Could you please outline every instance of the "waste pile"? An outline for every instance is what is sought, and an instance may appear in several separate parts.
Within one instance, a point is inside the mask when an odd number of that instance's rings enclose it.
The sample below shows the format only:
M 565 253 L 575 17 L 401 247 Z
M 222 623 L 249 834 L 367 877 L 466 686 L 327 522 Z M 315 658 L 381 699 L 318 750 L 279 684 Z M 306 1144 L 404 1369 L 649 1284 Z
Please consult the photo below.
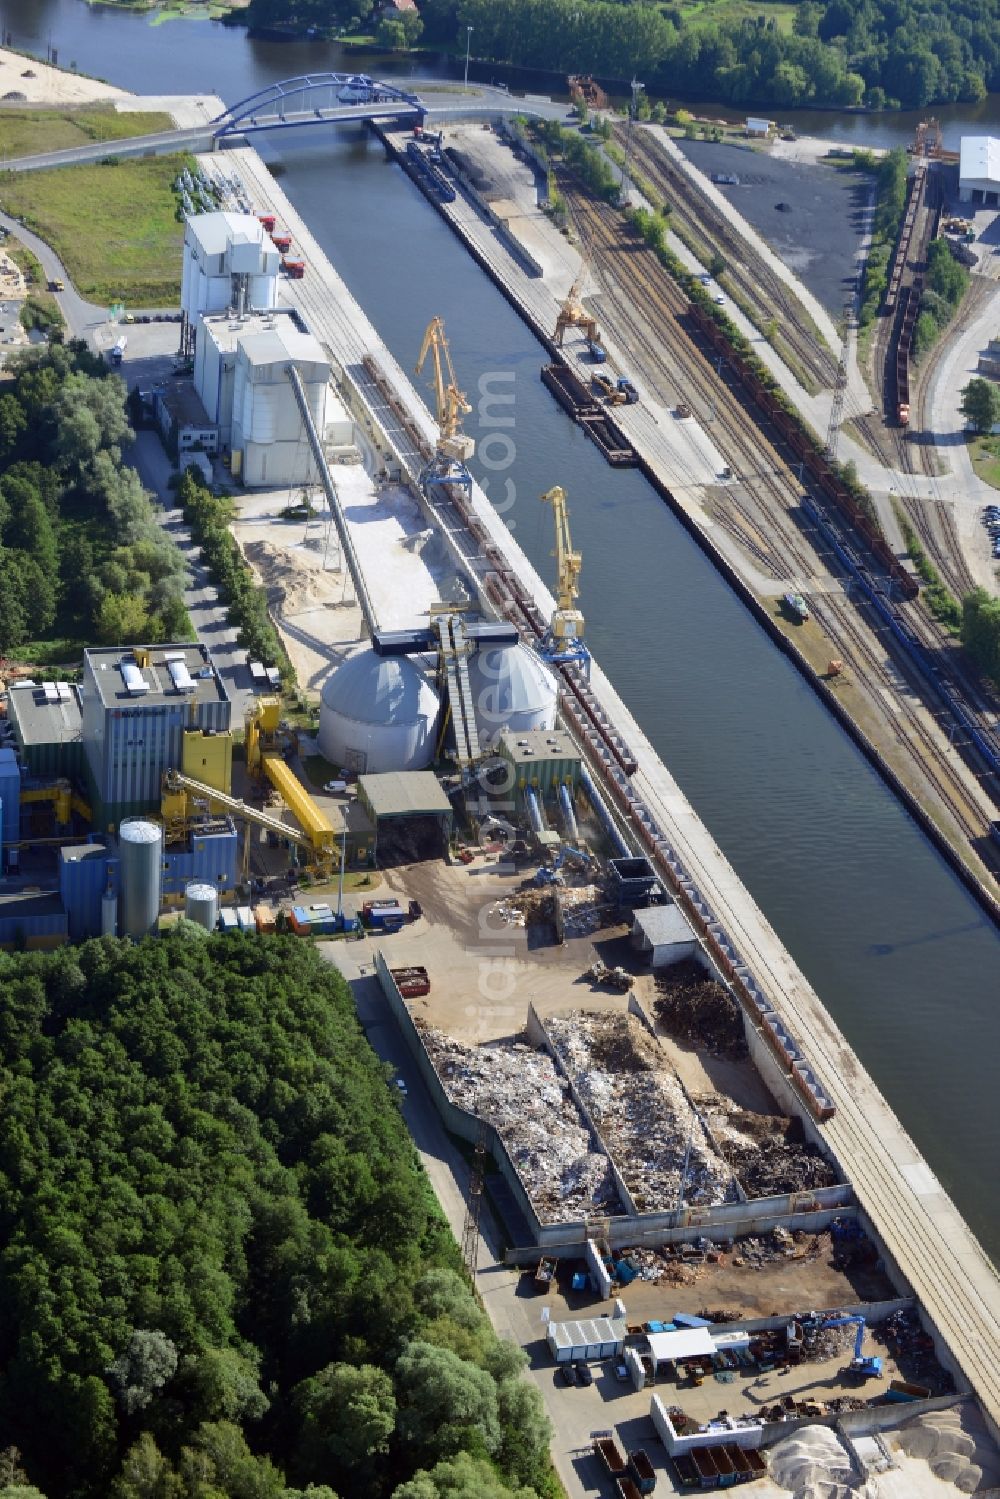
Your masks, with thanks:
M 497 1127 L 529 1197 L 542 1223 L 580 1218 L 585 1214 L 620 1215 L 623 1211 L 606 1154 L 596 1147 L 550 1056 L 522 1042 L 493 1042 L 476 1048 L 464 1045 L 442 1032 L 417 1022 L 426 1049 L 450 1100 Z
M 592 884 L 578 886 L 561 887 L 558 897 L 562 906 L 564 922 L 564 932 L 567 937 L 586 935 L 598 930 L 604 925 L 608 904 L 606 894 L 602 887 Z
M 791 1232 L 777 1225 L 769 1234 L 745 1237 L 734 1242 L 732 1260 L 734 1267 L 755 1269 L 782 1260 L 814 1260 L 829 1252 L 830 1242 L 828 1235 L 808 1235 L 800 1230 Z
M 633 1015 L 575 1012 L 546 1019 L 546 1027 L 555 1047 L 611 1153 L 640 1212 L 667 1211 L 679 1206 L 735 1200 L 732 1172 L 707 1139 L 703 1124 L 657 1044 Z
M 953 1379 L 938 1361 L 932 1338 L 924 1331 L 915 1308 L 907 1307 L 891 1314 L 882 1322 L 872 1328 L 873 1335 L 884 1344 L 898 1365 L 905 1368 L 907 1377 L 931 1389 L 933 1394 L 949 1393 L 954 1387 Z
M 710 977 L 699 962 L 684 959 L 656 975 L 657 996 L 654 1002 L 654 1010 L 657 1020 L 672 1037 L 706 1048 L 713 1053 L 737 1058 L 745 1056 L 747 1051 L 742 1013 L 737 1002 L 725 987 Z
M 838 1178 L 836 1171 L 818 1148 L 803 1139 L 800 1122 L 781 1116 L 761 1115 L 740 1110 L 713 1096 L 696 1098 L 695 1102 L 707 1117 L 714 1137 L 749 1198 L 761 1198 L 836 1185 Z
M 952 1483 L 960 1493 L 974 1494 L 1000 1487 L 1000 1455 L 986 1428 L 981 1416 L 970 1400 L 945 1410 L 929 1412 L 910 1421 L 895 1436 L 895 1441 L 907 1456 L 925 1461 L 938 1479 Z
M 525 926 L 551 923 L 554 918 L 554 898 L 551 891 L 534 888 L 531 888 L 512 893 L 496 903 L 492 909 L 505 925 Z
M 856 1492 L 856 1474 L 850 1456 L 834 1432 L 828 1427 L 811 1425 L 800 1428 L 775 1445 L 768 1455 L 769 1467 L 776 1482 L 791 1492 L 795 1499 L 812 1499 L 813 1495 L 820 1494 L 826 1499 L 850 1499 Z

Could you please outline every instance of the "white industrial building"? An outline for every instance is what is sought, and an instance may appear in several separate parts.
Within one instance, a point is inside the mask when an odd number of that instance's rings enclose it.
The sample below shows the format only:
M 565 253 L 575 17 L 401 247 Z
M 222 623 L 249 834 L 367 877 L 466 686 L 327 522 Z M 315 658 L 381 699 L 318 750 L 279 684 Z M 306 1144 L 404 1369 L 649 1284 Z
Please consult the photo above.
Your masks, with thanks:
M 694 933 L 676 904 L 668 903 L 640 909 L 633 913 L 632 944 L 638 951 L 648 956 L 653 969 L 666 966 L 694 956 L 698 948 Z
M 231 472 L 249 486 L 316 483 L 319 477 L 287 371 L 292 364 L 300 376 L 313 420 L 322 439 L 326 429 L 330 365 L 318 341 L 304 329 L 293 309 L 275 308 L 267 312 L 206 316 L 197 329 L 194 374 L 194 387 L 210 420 L 218 427 L 220 451 L 231 453 Z
M 966 136 L 961 139 L 959 175 L 959 194 L 961 202 L 990 207 L 1000 207 L 1000 139 L 987 136 Z
M 255 216 L 221 211 L 189 217 L 185 229 L 182 269 L 181 310 L 193 328 L 206 313 L 223 312 L 229 309 L 271 309 L 277 304 L 277 285 L 281 256 L 261 222 Z

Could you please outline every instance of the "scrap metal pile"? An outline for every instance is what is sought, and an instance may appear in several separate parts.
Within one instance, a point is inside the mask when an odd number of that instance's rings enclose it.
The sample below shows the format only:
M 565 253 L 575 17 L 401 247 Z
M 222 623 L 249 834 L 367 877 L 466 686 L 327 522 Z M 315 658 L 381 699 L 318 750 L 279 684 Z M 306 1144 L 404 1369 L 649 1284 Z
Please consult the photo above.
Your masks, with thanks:
M 594 1147 L 590 1135 L 568 1093 L 567 1085 L 547 1053 L 520 1042 L 494 1042 L 478 1047 L 466 1046 L 434 1028 L 419 1026 L 423 1042 L 450 1100 L 495 1126 L 501 1136 L 541 1222 L 552 1222 L 579 1218 L 586 1214 L 620 1215 L 624 1210 L 613 1181 L 607 1154 Z
M 703 1125 L 656 1042 L 633 1015 L 575 1012 L 546 1020 L 547 1031 L 609 1149 L 640 1212 L 669 1211 L 680 1205 L 716 1203 L 736 1198 L 732 1172 L 708 1140 Z
M 713 1136 L 750 1198 L 777 1196 L 799 1191 L 819 1189 L 837 1184 L 838 1173 L 817 1147 L 804 1141 L 799 1122 L 785 1117 L 756 1114 L 734 1108 L 715 1096 L 695 1100 L 708 1119 Z
M 738 1003 L 725 987 L 710 977 L 700 963 L 693 960 L 685 960 L 670 966 L 656 977 L 657 995 L 654 1005 L 655 1016 L 668 1034 L 678 1040 L 687 1041 L 720 1055 L 742 1058 L 747 1052 L 742 1014 Z

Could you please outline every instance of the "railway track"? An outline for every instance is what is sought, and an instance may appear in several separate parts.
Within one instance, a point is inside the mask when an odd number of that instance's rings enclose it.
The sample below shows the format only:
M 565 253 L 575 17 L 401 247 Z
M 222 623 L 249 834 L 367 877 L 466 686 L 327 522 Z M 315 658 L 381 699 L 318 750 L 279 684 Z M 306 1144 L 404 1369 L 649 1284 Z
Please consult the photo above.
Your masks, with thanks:
M 765 314 L 762 324 L 773 318 L 779 325 L 778 337 L 787 347 L 799 365 L 822 389 L 835 385 L 838 358 L 818 339 L 817 330 L 796 297 L 769 264 L 739 232 L 716 205 L 646 132 L 634 129 L 632 139 L 632 161 L 671 207 L 672 222 L 682 224 L 688 237 L 706 247 L 708 259 L 716 251 L 726 262 L 726 274 L 739 292 L 740 300 Z
M 614 212 L 564 181 L 560 187 L 592 250 L 594 272 L 601 276 L 602 296 L 662 397 L 678 394 L 699 413 L 726 410 L 726 427 L 712 436 L 727 462 L 742 479 L 742 493 L 728 484 L 718 507 L 719 524 L 780 582 L 793 582 L 809 596 L 811 608 L 835 651 L 848 665 L 853 681 L 883 721 L 887 694 L 899 708 L 895 716 L 898 747 L 911 764 L 911 779 L 931 791 L 952 820 L 959 835 L 977 848 L 984 846 L 992 813 L 988 793 L 994 782 L 983 762 L 974 769 L 985 780 L 982 796 L 969 784 L 967 773 L 955 765 L 942 735 L 928 724 L 920 708 L 900 688 L 900 678 L 917 694 L 910 666 L 875 633 L 878 623 L 867 607 L 826 595 L 819 602 L 807 582 L 823 569 L 838 579 L 842 570 L 832 557 L 819 556 L 797 521 L 802 488 L 785 459 L 683 326 L 687 300 L 637 238 Z M 921 606 L 900 604 L 914 630 L 923 638 L 930 626 Z

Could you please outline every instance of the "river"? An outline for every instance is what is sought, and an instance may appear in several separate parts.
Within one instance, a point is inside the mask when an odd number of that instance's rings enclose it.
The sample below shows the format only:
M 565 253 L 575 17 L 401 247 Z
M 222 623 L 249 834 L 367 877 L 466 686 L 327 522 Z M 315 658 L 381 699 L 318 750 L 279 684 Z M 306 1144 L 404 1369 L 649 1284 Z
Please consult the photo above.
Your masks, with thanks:
M 594 652 L 994 1259 L 1000 1256 L 1000 1201 L 995 1164 L 1000 1157 L 1000 1114 L 994 1097 L 1000 1029 L 1000 936 L 793 668 L 775 649 L 648 484 L 635 472 L 614 473 L 547 395 L 537 378 L 543 351 L 446 226 L 374 142 L 344 131 L 331 141 L 268 145 L 268 156 L 281 161 L 283 186 L 402 365 L 412 367 L 429 317 L 444 314 L 457 369 L 475 404 L 484 379 L 513 381 L 515 426 L 486 447 L 498 463 L 513 440 L 511 467 L 489 474 L 494 498 L 515 489 L 507 519 L 536 567 L 551 577 L 551 514 L 537 496 L 556 481 L 570 493 L 574 542 L 583 551 L 582 603 Z M 61 61 L 138 92 L 217 92 L 231 103 L 270 81 L 305 71 L 359 66 L 329 44 L 260 42 L 216 23 L 175 21 L 153 28 L 146 18 L 69 0 L 3 0 L 0 22 L 17 45 L 44 55 L 50 40 Z M 912 119 L 814 113 L 796 117 L 797 129 L 877 144 L 895 144 L 912 134 Z M 1000 98 L 966 115 L 973 129 L 1000 118 Z M 951 141 L 960 123 L 954 110 L 944 124 Z

